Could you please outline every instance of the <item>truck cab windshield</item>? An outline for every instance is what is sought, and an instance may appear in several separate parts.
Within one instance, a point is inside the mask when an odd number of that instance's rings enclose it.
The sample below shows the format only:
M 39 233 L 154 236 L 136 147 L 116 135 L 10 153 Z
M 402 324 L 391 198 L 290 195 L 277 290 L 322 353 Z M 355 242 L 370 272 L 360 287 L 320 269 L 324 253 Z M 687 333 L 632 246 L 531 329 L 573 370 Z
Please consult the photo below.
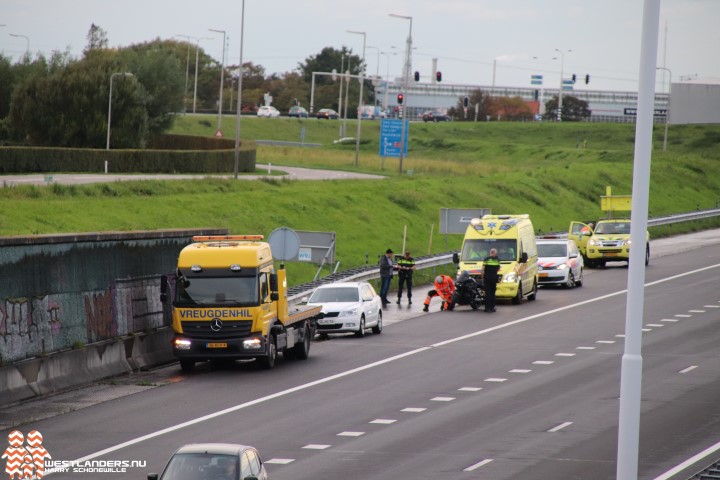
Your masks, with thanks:
M 177 306 L 195 306 L 200 305 L 221 306 L 242 305 L 247 306 L 259 304 L 258 279 L 254 277 L 199 277 L 188 279 L 180 276 L 177 281 Z

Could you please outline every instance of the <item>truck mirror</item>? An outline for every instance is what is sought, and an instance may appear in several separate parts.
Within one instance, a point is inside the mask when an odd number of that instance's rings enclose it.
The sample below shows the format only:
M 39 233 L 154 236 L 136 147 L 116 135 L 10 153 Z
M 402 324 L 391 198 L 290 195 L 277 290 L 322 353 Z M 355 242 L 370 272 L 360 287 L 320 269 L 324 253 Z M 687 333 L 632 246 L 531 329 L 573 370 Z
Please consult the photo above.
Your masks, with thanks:
M 528 257 L 527 252 L 522 252 L 520 260 L 520 263 L 527 263 L 528 259 Z
M 452 256 L 452 262 L 455 264 L 459 264 L 460 262 L 459 256 L 457 252 L 454 252 Z
M 271 293 L 270 297 L 272 301 L 278 301 L 279 299 L 279 293 L 275 291 Z
M 168 292 L 169 294 L 170 287 L 168 277 L 167 275 L 161 275 L 161 283 L 160 287 L 161 291 L 160 298 L 162 304 L 168 303 L 169 297 Z
M 270 275 L 270 290 L 273 292 L 277 292 L 278 288 L 278 279 L 277 274 L 273 273 L 271 274 Z

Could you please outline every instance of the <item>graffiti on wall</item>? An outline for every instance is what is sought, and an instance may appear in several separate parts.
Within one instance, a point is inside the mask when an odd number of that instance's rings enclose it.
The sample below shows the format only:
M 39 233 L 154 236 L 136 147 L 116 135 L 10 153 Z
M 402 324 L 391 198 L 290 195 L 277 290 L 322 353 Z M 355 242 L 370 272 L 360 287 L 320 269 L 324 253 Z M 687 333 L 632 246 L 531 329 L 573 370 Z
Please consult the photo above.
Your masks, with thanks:
M 113 288 L 106 291 L 97 293 L 86 293 L 83 295 L 86 321 L 86 333 L 88 343 L 111 338 L 118 335 L 117 324 L 113 306 Z
M 20 359 L 49 352 L 57 349 L 56 338 L 62 329 L 62 312 L 61 303 L 52 297 L 47 296 L 38 298 L 7 298 L 0 305 L 0 347 L 0 356 L 5 360 Z

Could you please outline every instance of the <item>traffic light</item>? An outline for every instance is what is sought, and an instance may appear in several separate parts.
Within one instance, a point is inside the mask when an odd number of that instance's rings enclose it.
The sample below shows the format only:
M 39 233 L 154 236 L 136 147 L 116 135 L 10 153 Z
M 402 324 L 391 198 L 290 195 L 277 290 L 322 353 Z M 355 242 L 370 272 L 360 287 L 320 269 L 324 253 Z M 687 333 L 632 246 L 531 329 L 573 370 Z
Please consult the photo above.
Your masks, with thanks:
M 420 73 L 419 71 L 415 71 L 414 74 L 414 79 L 417 83 L 420 79 Z
M 404 98 L 404 94 L 403 93 L 399 93 L 397 96 L 397 101 L 398 105 L 402 105 L 403 103 Z
M 589 84 L 590 79 L 590 75 L 588 74 L 586 74 L 585 79 L 585 84 Z
M 441 82 L 442 78 L 442 73 L 439 71 L 437 71 L 436 74 L 436 80 L 437 82 Z
M 576 74 L 572 74 L 572 82 L 573 84 L 576 83 L 576 78 L 577 80 Z
M 468 107 L 469 103 L 469 99 L 466 95 L 463 99 L 463 107 L 466 108 Z
M 539 98 L 539 90 L 535 89 L 534 92 L 534 100 L 538 100 Z

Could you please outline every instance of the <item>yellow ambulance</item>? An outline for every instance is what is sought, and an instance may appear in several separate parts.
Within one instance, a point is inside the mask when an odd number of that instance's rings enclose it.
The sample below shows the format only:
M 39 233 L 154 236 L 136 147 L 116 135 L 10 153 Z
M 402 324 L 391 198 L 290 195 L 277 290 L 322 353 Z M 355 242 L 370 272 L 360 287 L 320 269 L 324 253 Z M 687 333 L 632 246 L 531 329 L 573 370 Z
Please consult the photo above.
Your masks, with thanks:
M 473 218 L 465 233 L 461 252 L 452 256 L 460 271 L 466 271 L 472 276 L 480 276 L 484 259 L 488 256 L 490 249 L 496 248 L 501 265 L 500 270 L 501 281 L 497 285 L 496 298 L 512 299 L 513 304 L 520 304 L 524 296 L 530 301 L 536 300 L 537 288 L 538 257 L 535 233 L 529 214 L 519 215 L 485 215 L 481 218 Z

